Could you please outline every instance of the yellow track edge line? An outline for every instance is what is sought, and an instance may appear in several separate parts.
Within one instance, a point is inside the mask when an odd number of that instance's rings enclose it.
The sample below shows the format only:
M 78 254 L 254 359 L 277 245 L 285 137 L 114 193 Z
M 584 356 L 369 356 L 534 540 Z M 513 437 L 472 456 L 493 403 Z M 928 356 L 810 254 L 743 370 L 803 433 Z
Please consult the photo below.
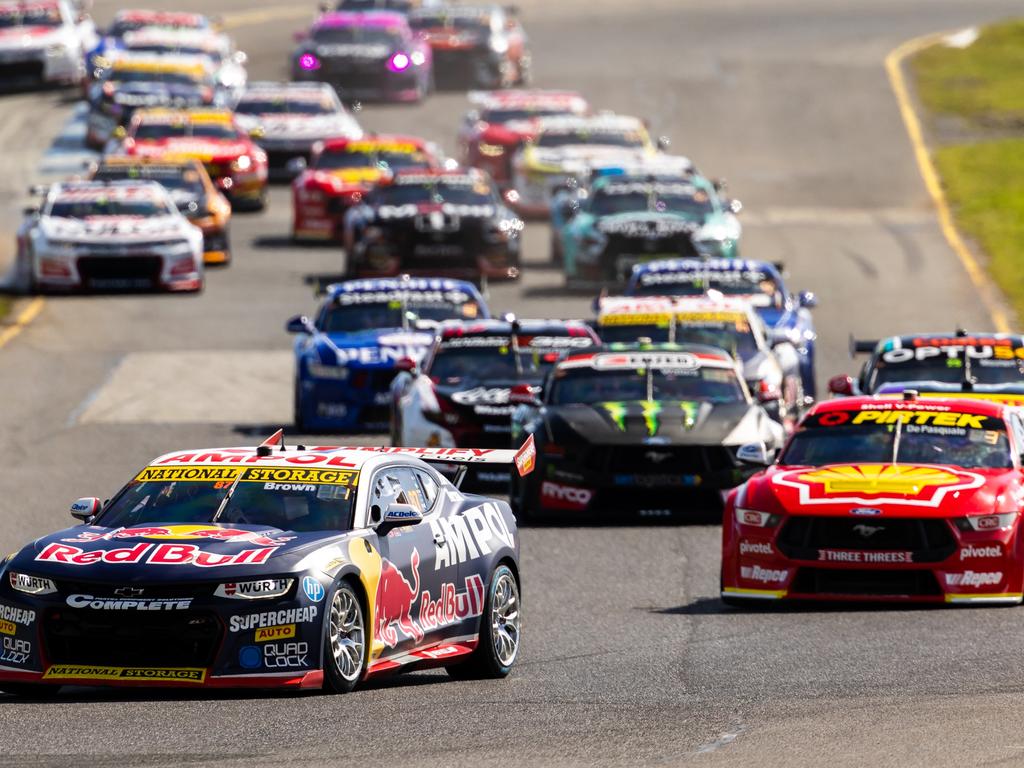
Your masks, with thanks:
M 34 297 L 22 310 L 11 324 L 0 330 L 0 348 L 2 348 L 20 334 L 41 312 L 45 303 L 43 297 Z
M 908 40 L 889 53 L 885 59 L 885 66 L 907 133 L 912 145 L 920 174 L 936 208 L 939 225 L 947 242 L 959 259 L 991 318 L 996 332 L 1007 333 L 1011 331 L 1010 321 L 997 298 L 996 289 L 957 229 L 937 171 L 924 139 L 920 120 L 914 109 L 903 71 L 903 63 L 908 57 L 936 44 L 951 33 L 945 32 L 931 34 Z

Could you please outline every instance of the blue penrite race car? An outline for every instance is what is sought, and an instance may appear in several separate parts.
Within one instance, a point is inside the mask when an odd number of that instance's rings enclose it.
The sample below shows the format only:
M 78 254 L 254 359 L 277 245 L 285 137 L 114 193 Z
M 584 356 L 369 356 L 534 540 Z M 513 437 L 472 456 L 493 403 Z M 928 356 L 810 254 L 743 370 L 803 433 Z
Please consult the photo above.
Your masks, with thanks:
M 0 690 L 30 697 L 52 696 L 63 685 L 131 685 L 191 687 L 279 687 L 347 692 L 367 677 L 425 666 L 444 666 L 455 677 L 504 677 L 518 656 L 521 629 L 518 533 L 507 503 L 463 493 L 427 462 L 511 464 L 528 474 L 536 460 L 531 441 L 520 450 L 345 448 L 285 449 L 279 432 L 258 447 L 168 453 L 144 468 L 104 505 L 96 498 L 79 499 L 70 510 L 83 524 L 38 539 L 0 563 Z
M 295 424 L 300 430 L 386 430 L 390 421 L 390 384 L 400 369 L 410 370 L 421 361 L 433 340 L 436 323 L 450 319 L 473 320 L 490 318 L 484 298 L 471 283 L 452 279 L 403 277 L 345 281 L 329 286 L 315 318 L 299 316 L 288 321 L 287 329 L 296 334 Z
M 661 260 L 635 265 L 624 293 L 630 296 L 699 296 L 715 291 L 726 296 L 745 298 L 751 303 L 768 328 L 772 329 L 777 339 L 784 338 L 799 352 L 801 377 L 805 396 L 815 399 L 815 341 L 817 336 L 811 311 L 817 304 L 817 297 L 811 292 L 790 293 L 787 289 L 781 268 L 769 262 L 752 260 L 679 258 Z

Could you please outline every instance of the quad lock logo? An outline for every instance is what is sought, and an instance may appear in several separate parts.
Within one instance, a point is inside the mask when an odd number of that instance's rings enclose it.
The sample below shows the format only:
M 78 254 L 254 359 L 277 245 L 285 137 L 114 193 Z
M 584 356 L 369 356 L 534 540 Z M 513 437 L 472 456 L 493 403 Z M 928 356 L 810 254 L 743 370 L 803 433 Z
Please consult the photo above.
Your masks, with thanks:
M 280 643 L 266 643 L 262 647 L 251 645 L 243 646 L 239 651 L 239 665 L 246 669 L 258 669 L 263 667 L 274 669 L 306 667 L 308 663 L 309 644 L 304 641 L 295 641 Z
M 31 643 L 26 640 L 5 636 L 3 639 L 3 649 L 0 653 L 0 662 L 15 664 L 23 664 L 27 662 L 31 651 Z

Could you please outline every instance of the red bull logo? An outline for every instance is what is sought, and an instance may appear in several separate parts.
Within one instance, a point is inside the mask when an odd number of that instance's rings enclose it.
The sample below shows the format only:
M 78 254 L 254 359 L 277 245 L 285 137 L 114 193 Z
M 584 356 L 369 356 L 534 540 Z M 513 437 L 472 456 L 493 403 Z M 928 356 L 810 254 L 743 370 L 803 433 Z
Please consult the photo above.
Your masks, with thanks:
M 421 627 L 411 616 L 410 612 L 420 592 L 420 578 L 418 570 L 420 561 L 418 550 L 414 549 L 411 558 L 413 586 L 406 579 L 401 570 L 388 560 L 383 560 L 376 596 L 376 636 L 389 647 L 395 647 L 399 641 L 398 630 L 416 642 L 422 641 L 424 633 Z

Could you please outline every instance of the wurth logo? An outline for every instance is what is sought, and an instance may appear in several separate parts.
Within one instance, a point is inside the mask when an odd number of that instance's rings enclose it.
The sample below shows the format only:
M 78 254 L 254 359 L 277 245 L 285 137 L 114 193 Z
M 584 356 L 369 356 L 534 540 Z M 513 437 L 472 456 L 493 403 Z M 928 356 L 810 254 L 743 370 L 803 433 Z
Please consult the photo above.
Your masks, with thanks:
M 971 587 L 973 588 L 998 585 L 1003 579 L 1003 572 L 982 572 L 966 571 L 962 573 L 952 573 L 946 574 L 946 582 L 948 586 L 962 587 Z

